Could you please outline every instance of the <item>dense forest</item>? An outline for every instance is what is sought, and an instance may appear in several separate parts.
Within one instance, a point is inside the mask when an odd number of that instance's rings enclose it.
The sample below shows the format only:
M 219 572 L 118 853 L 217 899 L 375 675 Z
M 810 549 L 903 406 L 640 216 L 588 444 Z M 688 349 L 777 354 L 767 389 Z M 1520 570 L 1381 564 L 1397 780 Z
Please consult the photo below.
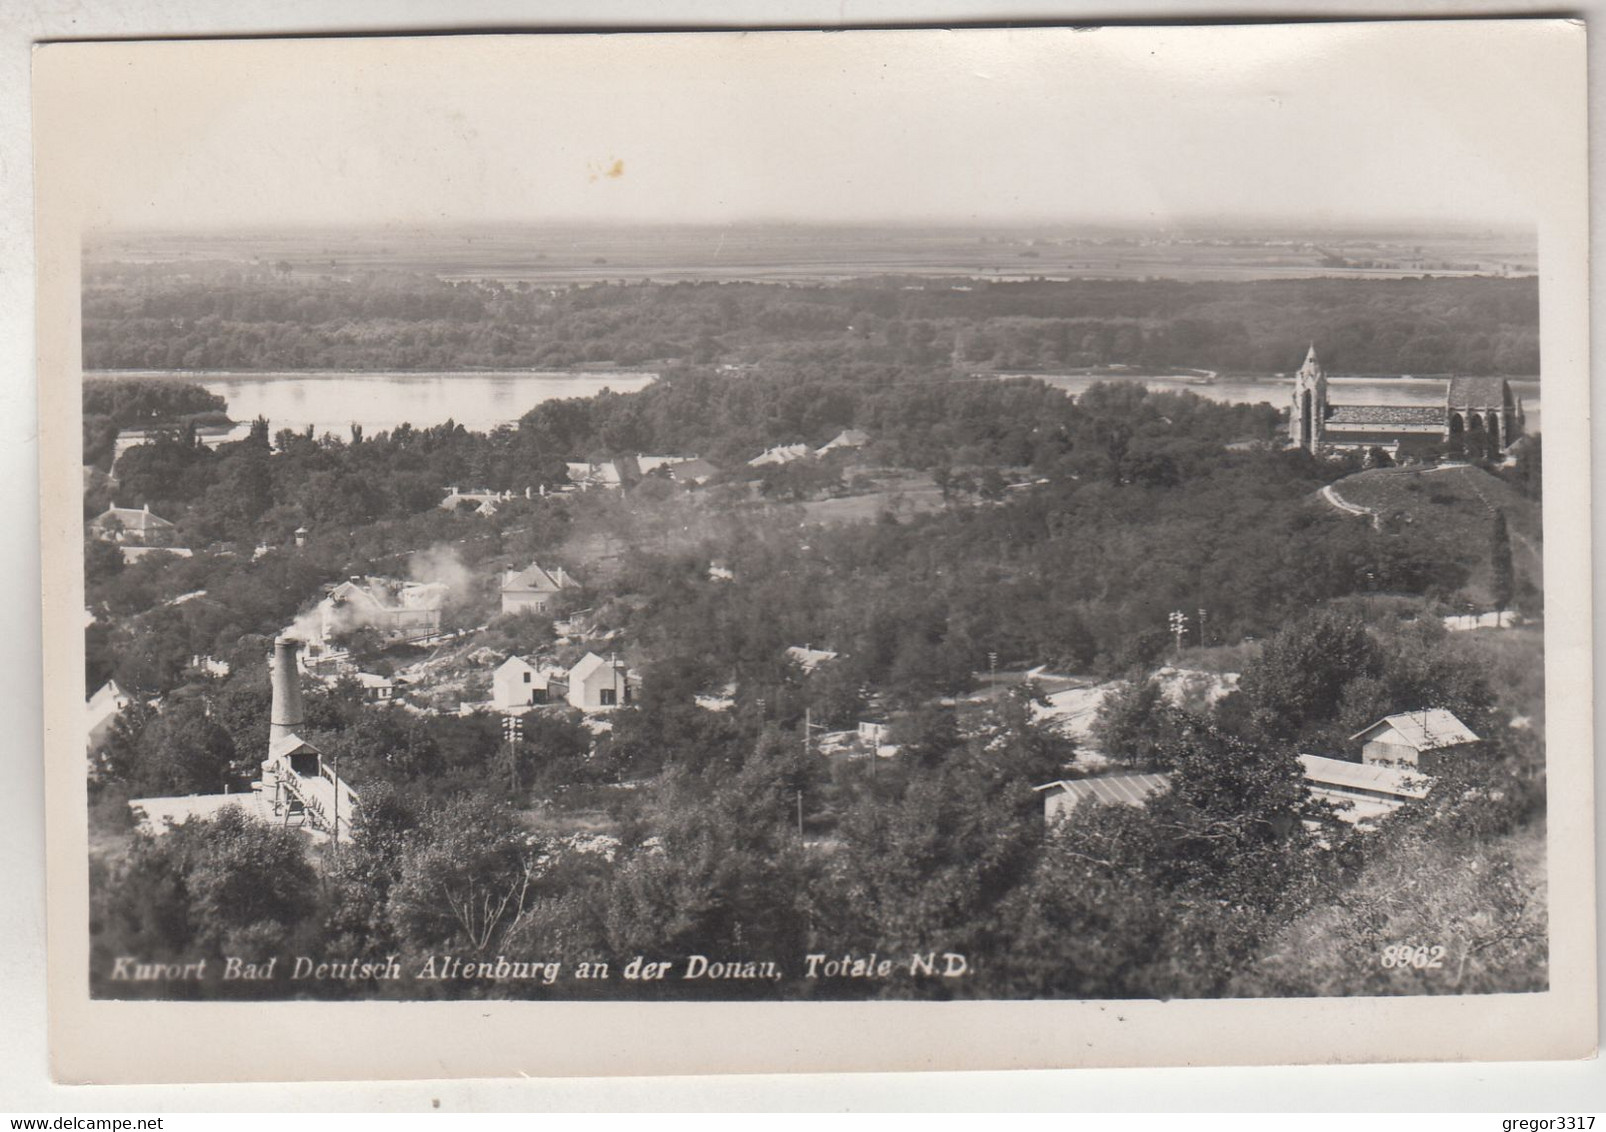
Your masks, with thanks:
M 1462 540 L 1417 522 L 1372 529 L 1311 500 L 1318 487 L 1360 467 L 1261 446 L 1227 447 L 1236 437 L 1266 438 L 1277 422 L 1270 408 L 1220 405 L 1187 393 L 1149 393 L 1135 385 L 1099 385 L 1076 401 L 1031 379 L 924 387 L 883 371 L 745 379 L 688 370 L 634 394 L 541 404 L 514 428 L 480 435 L 449 424 L 348 440 L 255 429 L 251 438 L 209 450 L 177 430 L 125 453 L 115 481 L 93 479 L 85 493 L 86 520 L 116 497 L 151 507 L 177 524 L 170 537 L 195 557 L 123 564 L 113 547 L 88 542 L 90 604 L 126 618 L 91 630 L 90 686 L 114 674 L 124 686 L 166 691 L 192 655 L 231 650 L 243 635 L 274 633 L 321 580 L 396 567 L 396 555 L 439 543 L 456 542 L 471 565 L 544 554 L 583 535 L 620 548 L 627 578 L 690 577 L 716 559 L 737 564 L 742 584 L 642 597 L 629 630 L 639 639 L 690 635 L 650 624 L 655 615 L 700 623 L 727 665 L 763 662 L 783 639 L 832 641 L 850 656 L 854 679 L 896 689 L 904 701 L 956 687 L 986 651 L 1080 666 L 1131 663 L 1160 646 L 1165 610 L 1208 608 L 1213 641 L 1267 633 L 1291 610 L 1345 594 L 1405 592 L 1450 600 L 1471 575 Z M 805 539 L 781 502 L 754 512 L 742 476 L 692 492 L 652 477 L 621 499 L 571 495 L 511 501 L 495 518 L 453 516 L 437 507 L 450 483 L 517 489 L 562 484 L 568 454 L 710 444 L 746 453 L 797 435 L 824 437 L 845 426 L 869 428 L 875 437 L 865 456 L 923 469 L 949 487 L 950 505 L 939 515 L 885 515 L 868 529 L 825 525 Z M 840 484 L 856 474 L 840 461 L 811 462 L 809 487 Z M 1032 490 L 1005 492 L 976 466 L 1019 469 Z M 288 552 L 296 528 L 307 528 L 307 547 Z M 167 604 L 202 589 L 210 600 Z M 253 560 L 255 546 L 281 549 Z
M 1354 373 L 1538 373 L 1537 280 L 1484 278 L 1179 282 L 1166 280 L 999 281 L 884 278 L 818 285 L 758 283 L 605 284 L 559 289 L 493 281 L 443 281 L 427 275 L 367 272 L 349 278 L 320 275 L 315 265 L 251 269 L 237 263 L 172 265 L 105 264 L 88 272 L 83 301 L 83 357 L 88 369 L 204 370 L 435 370 L 663 365 L 670 362 L 745 364 L 775 361 L 869 362 L 1019 371 L 1110 365 L 1201 368 L 1225 372 L 1286 372 L 1316 340 L 1330 369 Z

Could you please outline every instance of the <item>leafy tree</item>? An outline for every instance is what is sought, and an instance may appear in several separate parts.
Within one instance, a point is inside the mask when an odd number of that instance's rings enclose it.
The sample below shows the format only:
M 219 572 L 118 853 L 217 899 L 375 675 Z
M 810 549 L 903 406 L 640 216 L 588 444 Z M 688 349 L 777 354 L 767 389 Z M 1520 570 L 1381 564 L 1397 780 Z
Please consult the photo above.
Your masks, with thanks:
M 91 921 L 97 955 L 135 954 L 158 962 L 230 955 L 257 961 L 278 953 L 294 940 L 305 946 L 315 943 L 318 881 L 306 855 L 304 834 L 254 820 L 235 807 L 227 807 L 211 820 L 191 819 L 158 836 L 136 835 L 125 863 L 100 891 Z M 109 962 L 94 964 L 97 971 L 110 970 Z
M 140 739 L 145 729 L 156 717 L 156 712 L 147 702 L 136 697 L 118 715 L 106 740 L 99 750 L 92 752 L 91 777 L 92 793 L 112 784 L 130 786 L 137 781 L 141 771 Z
M 899 748 L 901 757 L 920 767 L 929 769 L 940 766 L 960 746 L 960 736 L 956 714 L 950 706 L 927 704 L 899 714 L 890 723 L 888 741 Z
M 1163 751 L 1176 740 L 1176 716 L 1166 701 L 1164 690 L 1157 680 L 1145 677 L 1127 681 L 1104 697 L 1100 704 L 1093 726 L 1093 734 L 1103 752 L 1111 757 L 1129 765 L 1146 769 L 1166 769 Z
M 397 950 L 399 946 L 389 914 L 390 893 L 399 879 L 410 836 L 419 828 L 425 806 L 417 796 L 382 781 L 364 783 L 349 839 L 329 864 L 328 873 L 333 897 L 328 904 L 323 933 L 335 953 L 381 957 Z
M 1244 667 L 1238 693 L 1247 704 L 1249 721 L 1258 734 L 1274 740 L 1294 740 L 1333 719 L 1339 712 L 1344 685 L 1356 677 L 1377 674 L 1381 663 L 1375 645 L 1358 619 L 1325 609 L 1292 622 L 1266 642 L 1260 655 Z
M 936 770 L 912 775 L 903 798 L 889 802 L 869 796 L 844 815 L 841 825 L 844 847 L 830 858 L 831 870 L 821 911 L 820 936 L 838 946 L 913 953 L 940 947 L 979 957 L 1000 957 L 1014 946 L 998 912 L 1003 901 L 1030 875 L 1042 836 L 1042 819 L 1027 778 L 998 773 L 965 757 L 954 757 Z M 946 988 L 914 984 L 883 989 L 883 993 L 944 994 Z
M 1266 938 L 1315 902 L 1324 890 L 1313 851 L 1300 823 L 1309 808 L 1297 763 L 1292 755 L 1244 741 L 1195 720 L 1180 729 L 1163 758 L 1172 768 L 1169 786 L 1141 808 L 1085 803 L 1055 827 L 1031 876 L 1006 898 L 1000 912 L 1012 945 L 982 972 L 977 993 L 1043 997 L 1159 997 L 1220 995 L 1247 957 L 1255 956 Z
M 801 954 L 807 942 L 812 864 L 795 827 L 799 744 L 762 744 L 736 775 L 708 780 L 677 771 L 660 785 L 660 801 L 645 821 L 652 837 L 629 850 L 618 862 L 608 887 L 604 918 L 608 943 L 614 955 L 627 956 L 647 951 L 671 955 L 703 954 L 714 960 Z
M 464 795 L 431 809 L 403 843 L 398 873 L 389 897 L 388 914 L 395 936 L 413 949 L 459 948 L 479 954 L 493 953 L 500 940 L 531 912 L 532 886 L 548 848 L 541 840 L 521 829 L 506 806 L 485 795 Z
M 211 717 L 200 697 L 168 698 L 159 714 L 141 730 L 129 783 L 138 794 L 154 796 L 219 793 L 241 768 L 234 765 L 238 753 L 229 732 Z

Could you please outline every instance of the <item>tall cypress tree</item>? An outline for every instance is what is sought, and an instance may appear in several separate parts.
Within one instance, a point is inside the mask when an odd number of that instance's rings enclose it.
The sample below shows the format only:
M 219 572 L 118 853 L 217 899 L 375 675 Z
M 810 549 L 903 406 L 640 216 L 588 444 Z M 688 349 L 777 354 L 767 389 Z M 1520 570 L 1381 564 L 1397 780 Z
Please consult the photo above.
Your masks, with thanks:
M 1496 610 L 1508 609 L 1514 595 L 1514 573 L 1510 540 L 1504 511 L 1496 511 L 1491 539 L 1491 595 Z

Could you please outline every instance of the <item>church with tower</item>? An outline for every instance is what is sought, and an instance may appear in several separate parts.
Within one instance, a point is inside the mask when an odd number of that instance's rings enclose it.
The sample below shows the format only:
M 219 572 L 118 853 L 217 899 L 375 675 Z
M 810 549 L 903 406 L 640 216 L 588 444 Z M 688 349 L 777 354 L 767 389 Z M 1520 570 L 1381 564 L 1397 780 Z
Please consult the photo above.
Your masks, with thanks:
M 1289 427 L 1290 445 L 1315 453 L 1380 448 L 1395 459 L 1430 456 L 1459 441 L 1470 454 L 1485 451 L 1491 441 L 1502 451 L 1510 448 L 1523 434 L 1524 415 L 1521 399 L 1514 394 L 1507 379 L 1498 377 L 1449 377 L 1443 403 L 1415 405 L 1341 404 L 1330 401 L 1328 380 L 1312 346 L 1295 377 Z

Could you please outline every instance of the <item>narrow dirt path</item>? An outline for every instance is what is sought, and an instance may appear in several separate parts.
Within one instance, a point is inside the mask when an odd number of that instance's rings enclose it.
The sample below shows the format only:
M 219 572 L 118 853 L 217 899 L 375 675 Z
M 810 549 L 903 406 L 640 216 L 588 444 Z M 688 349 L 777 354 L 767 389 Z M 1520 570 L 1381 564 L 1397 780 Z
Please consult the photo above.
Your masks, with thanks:
M 1374 529 L 1380 527 L 1381 517 L 1378 512 L 1373 509 L 1349 502 L 1338 495 L 1332 484 L 1323 487 L 1319 493 L 1326 502 L 1338 510 L 1354 515 L 1368 517 Z

